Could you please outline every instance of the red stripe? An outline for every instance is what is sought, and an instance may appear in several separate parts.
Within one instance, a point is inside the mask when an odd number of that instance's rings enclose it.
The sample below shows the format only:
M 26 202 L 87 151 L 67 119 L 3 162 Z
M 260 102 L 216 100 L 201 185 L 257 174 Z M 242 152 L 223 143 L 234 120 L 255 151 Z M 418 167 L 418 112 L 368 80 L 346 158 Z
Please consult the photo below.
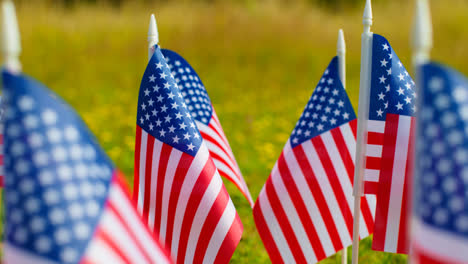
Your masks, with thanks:
M 413 178 L 414 158 L 414 136 L 415 118 L 411 118 L 411 123 L 408 148 L 408 156 L 406 164 L 404 187 L 403 192 L 401 213 L 400 220 L 398 240 L 397 249 L 396 253 L 400 253 L 407 254 L 409 253 L 409 222 L 408 215 L 411 202 L 410 195 L 411 182 Z
M 213 159 L 218 161 L 222 163 L 226 166 L 227 166 L 230 171 L 231 171 L 237 176 L 237 174 L 231 166 L 221 157 L 217 154 L 211 151 L 210 150 L 210 154 Z M 233 178 L 225 172 L 223 172 L 223 176 L 224 176 L 229 179 Z M 222 169 L 218 168 L 219 171 L 222 171 L 220 170 Z M 240 180 L 239 177 L 237 177 L 236 178 Z M 235 180 L 230 180 L 233 181 Z M 236 182 L 235 184 L 237 185 Z
M 200 204 L 200 202 L 208 187 L 216 171 L 216 167 L 211 159 L 208 159 L 190 194 L 190 197 L 186 209 L 181 228 L 179 244 L 179 248 L 177 250 L 177 263 L 184 263 L 187 247 L 188 240 L 191 227 L 192 226 L 195 214 Z
M 366 156 L 366 169 L 379 170 L 381 169 L 381 158 L 373 157 Z
M 378 182 L 365 181 L 364 184 L 364 193 L 367 194 L 372 195 L 376 195 L 378 192 L 378 186 L 379 186 Z
M 165 179 L 166 171 L 169 159 L 171 154 L 172 148 L 169 144 L 162 143 L 162 147 L 160 155 L 158 171 L 156 197 L 155 210 L 154 231 L 160 232 L 161 219 L 162 201 L 163 187 Z
M 100 227 L 99 226 L 95 232 L 95 238 L 93 239 L 98 239 L 103 241 L 119 258 L 119 260 L 125 263 L 131 264 L 132 262 L 129 256 L 126 255 L 119 247 L 114 241 L 112 237 L 112 235 L 105 233 L 107 232 Z
M 146 162 L 145 167 L 145 183 L 144 187 L 145 189 L 144 196 L 143 213 L 142 213 L 144 221 L 147 222 L 149 210 L 151 193 L 151 183 L 153 176 L 152 178 L 153 151 L 155 140 L 155 138 L 149 134 L 148 133 L 147 140 Z
M 2 154 L 0 154 L 0 165 L 4 165 L 4 155 Z
M 132 241 L 132 245 L 133 244 L 139 249 L 139 253 L 141 253 L 144 257 L 146 259 L 147 263 L 151 263 L 151 261 L 152 261 L 150 256 L 141 243 L 141 241 L 137 238 L 135 234 L 132 230 L 133 228 L 130 226 L 128 220 L 123 217 L 115 206 L 112 202 L 108 202 L 110 203 L 107 203 L 107 207 L 116 217 L 119 221 L 119 222 L 124 228 L 127 234 L 131 237 Z
M 139 177 L 140 179 L 139 173 L 140 155 L 141 141 L 141 137 L 142 129 L 137 124 L 136 129 L 136 141 L 135 146 L 134 173 L 134 178 L 133 195 L 133 199 L 136 205 L 138 203 L 139 187 Z
M 284 157 L 284 153 L 282 153 L 278 161 L 278 168 L 280 176 L 281 176 L 293 203 L 296 211 L 298 215 L 305 230 L 309 240 L 314 250 L 314 251 L 318 261 L 326 257 L 325 253 L 314 225 L 302 198 L 297 187 L 294 182 L 293 177 L 291 174 L 286 161 Z
M 368 132 L 367 144 L 374 145 L 383 145 L 384 143 L 384 133 L 372 132 Z
M 226 190 L 222 190 L 218 195 L 214 203 L 207 216 L 202 228 L 200 232 L 200 237 L 208 239 L 202 239 L 198 242 L 196 247 L 194 256 L 193 263 L 202 263 L 210 240 L 214 232 L 216 227 L 228 204 L 229 200 L 229 196 Z
M 201 134 L 203 138 L 204 139 L 214 144 L 219 147 L 222 151 L 228 158 L 234 165 L 235 163 L 235 162 L 224 146 L 223 146 L 216 140 L 208 134 L 202 131 L 200 131 Z M 213 153 L 211 150 L 210 153 Z M 232 169 L 230 165 L 229 167 Z
M 346 168 L 348 176 L 349 181 L 353 186 L 354 178 L 354 164 L 351 155 L 350 151 L 345 143 L 343 135 L 340 128 L 335 128 L 330 131 L 333 138 L 336 146 Z M 361 211 L 368 230 L 371 230 L 373 225 L 373 219 L 371 211 L 368 203 L 364 196 L 361 199 Z
M 219 131 L 212 125 L 214 124 L 210 122 L 208 127 L 212 129 L 221 139 L 225 144 L 227 146 L 229 146 L 228 142 L 225 136 L 224 137 L 224 132 L 223 132 L 220 124 L 217 124 L 221 131 Z
M 243 227 L 239 216 L 236 212 L 236 216 L 228 232 L 221 245 L 217 255 L 215 259 L 214 264 L 220 264 L 229 263 L 230 260 L 242 236 Z
M 351 128 L 351 130 L 355 139 L 356 139 L 357 133 L 357 119 L 355 119 L 351 121 L 350 120 L 349 124 Z
M 342 214 L 346 223 L 350 237 L 352 237 L 353 227 L 353 217 L 344 193 L 338 176 L 335 171 L 327 150 L 325 146 L 321 137 L 317 136 L 311 140 L 317 152 L 324 169 L 327 175 L 332 188 L 339 205 Z
M 293 149 L 294 154 L 298 162 L 303 174 L 306 179 L 309 188 L 315 200 L 319 210 L 327 229 L 328 234 L 329 234 L 334 247 L 335 251 L 340 251 L 343 247 L 343 245 L 329 208 L 324 195 L 322 192 L 320 185 L 317 180 L 317 178 L 312 169 L 311 165 L 308 160 L 302 145 L 299 145 Z
M 379 187 L 377 197 L 376 215 L 375 222 L 372 249 L 376 250 L 383 251 L 385 246 L 385 239 L 387 226 L 389 205 L 394 157 L 400 153 L 395 153 L 396 144 L 398 129 L 398 123 L 399 117 L 396 115 L 388 114 L 385 129 L 385 142 L 382 153 L 382 164 L 379 181 Z
M 168 215 L 167 224 L 166 239 L 165 243 L 167 248 L 171 248 L 172 240 L 175 215 L 177 207 L 177 202 L 179 198 L 182 186 L 187 176 L 187 173 L 194 159 L 191 155 L 184 153 L 182 154 L 177 167 L 171 189 L 168 206 Z
M 253 214 L 255 222 L 256 227 L 266 249 L 271 261 L 276 264 L 280 264 L 284 263 L 276 244 L 273 238 L 263 215 L 261 205 L 259 199 L 267 199 L 267 197 L 262 196 L 263 192 L 259 197 L 254 206 L 253 210 Z
M 303 263 L 307 263 L 306 259 L 295 236 L 294 232 L 287 216 L 282 206 L 272 183 L 271 176 L 270 176 L 265 185 L 266 194 L 272 206 L 273 211 L 277 219 L 281 229 L 286 239 L 289 246 L 294 257 L 296 262 Z

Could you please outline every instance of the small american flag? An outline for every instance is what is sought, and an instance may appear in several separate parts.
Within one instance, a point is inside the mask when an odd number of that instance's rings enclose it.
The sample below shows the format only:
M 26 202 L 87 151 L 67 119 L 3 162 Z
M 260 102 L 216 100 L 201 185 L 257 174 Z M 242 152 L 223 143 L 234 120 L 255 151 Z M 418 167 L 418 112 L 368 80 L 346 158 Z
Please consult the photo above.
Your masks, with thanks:
M 371 89 L 369 120 L 369 134 L 375 134 L 377 130 L 384 133 L 378 136 L 383 139 L 382 144 L 369 144 L 373 136 L 369 135 L 367 149 L 368 161 L 371 165 L 367 164 L 368 172 L 370 167 L 378 164 L 381 168 L 375 167 L 374 172 L 375 176 L 373 184 L 377 184 L 377 202 L 373 242 L 372 249 L 382 251 L 397 253 L 408 253 L 409 246 L 406 239 L 408 229 L 407 216 L 409 201 L 408 192 L 409 188 L 408 181 L 412 179 L 414 131 L 415 124 L 414 115 L 416 111 L 415 101 L 416 97 L 413 81 L 386 39 L 381 36 L 374 34 L 373 41 Z M 376 162 L 372 164 L 374 158 Z
M 220 174 L 225 177 L 237 186 L 237 187 L 248 200 L 251 206 L 253 206 L 253 200 L 235 159 L 235 158 L 207 92 L 198 75 L 188 62 L 181 56 L 173 51 L 162 49 L 162 52 L 180 89 L 189 110 L 209 150 L 215 164 Z
M 4 104 L 2 99 L 0 96 L 0 187 L 1 189 L 4 185 L 4 165 L 3 144 L 4 140 L 3 136 L 4 128 Z
M 468 140 L 467 132 L 468 124 L 468 80 L 458 72 L 442 65 L 431 63 L 420 67 L 422 78 L 422 93 L 418 115 L 416 172 L 413 187 L 415 197 L 412 218 L 412 248 L 411 255 L 412 263 L 466 263 L 468 259 Z
M 204 141 L 199 132 L 181 92 L 159 47 L 155 45 L 155 51 L 144 73 L 140 89 L 137 114 L 137 131 L 136 136 L 134 196 L 138 204 L 138 208 L 149 227 L 157 233 L 162 244 L 167 248 L 178 263 L 194 263 L 211 262 L 228 263 L 241 237 L 243 227 Z
M 4 262 L 17 264 L 46 263 L 171 263 L 170 259 L 161 248 L 145 225 L 134 207 L 116 169 L 96 141 L 85 125 L 72 109 L 46 88 L 37 82 L 24 76 L 3 72 L 3 81 L 5 105 L 5 166 L 6 170 L 5 189 L 6 214 L 5 227 Z
M 356 141 L 356 117 L 348 97 L 338 77 L 338 58 L 334 57 L 316 88 L 271 173 L 254 206 L 254 217 L 258 230 L 273 263 L 315 263 L 352 244 L 354 199 L 352 195 Z M 365 238 L 372 232 L 374 200 L 362 197 L 360 237 Z

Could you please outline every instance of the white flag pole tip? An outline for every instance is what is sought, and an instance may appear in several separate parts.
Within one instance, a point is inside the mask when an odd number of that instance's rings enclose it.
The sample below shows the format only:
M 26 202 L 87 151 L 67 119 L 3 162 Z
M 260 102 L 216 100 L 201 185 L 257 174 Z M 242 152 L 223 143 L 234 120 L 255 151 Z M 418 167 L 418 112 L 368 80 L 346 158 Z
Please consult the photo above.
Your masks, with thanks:
M 430 51 L 433 45 L 433 38 L 431 17 L 430 12 L 429 5 L 427 0 L 416 0 L 416 9 L 414 25 L 413 31 L 412 44 L 414 52 L 414 63 L 419 64 L 423 63 L 428 60 L 430 55 Z
M 346 53 L 346 45 L 344 35 L 344 33 L 342 29 L 339 29 L 338 36 L 337 46 L 337 50 L 338 54 Z
M 339 59 L 339 75 L 344 88 L 346 88 L 346 45 L 344 37 L 344 34 L 342 29 L 340 29 L 338 33 L 337 48 L 337 55 Z
M 153 55 L 154 51 L 154 46 L 158 44 L 159 42 L 159 34 L 158 32 L 156 20 L 154 14 L 151 14 L 149 26 L 148 35 L 148 60 L 150 60 Z
M 366 3 L 363 16 L 363 24 L 365 27 L 365 32 L 369 32 L 373 22 L 373 16 L 372 11 L 371 0 L 366 0 Z
M 19 57 L 21 50 L 20 36 L 18 26 L 15 9 L 13 2 L 8 0 L 2 2 L 3 23 L 2 28 L 2 50 L 4 57 L 5 68 L 13 72 L 21 72 L 21 64 L 19 60 Z

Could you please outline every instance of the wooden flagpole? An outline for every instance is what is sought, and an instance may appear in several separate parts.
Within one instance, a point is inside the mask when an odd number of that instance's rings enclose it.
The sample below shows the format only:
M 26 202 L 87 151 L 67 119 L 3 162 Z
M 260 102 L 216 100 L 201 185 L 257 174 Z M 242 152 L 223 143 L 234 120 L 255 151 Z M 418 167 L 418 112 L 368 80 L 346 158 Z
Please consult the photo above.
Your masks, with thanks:
M 416 0 L 416 9 L 414 21 L 414 26 L 411 39 L 413 51 L 413 56 L 412 58 L 414 70 L 417 77 L 420 73 L 418 69 L 420 65 L 427 63 L 430 58 L 430 51 L 432 47 L 433 42 L 432 35 L 432 25 L 428 1 L 426 0 Z M 417 86 L 420 82 L 423 79 L 417 78 Z
M 159 37 L 156 20 L 154 14 L 151 14 L 149 26 L 148 35 L 148 59 L 149 61 L 154 53 L 154 45 L 158 44 L 159 42 Z
M 367 135 L 367 122 L 369 114 L 370 91 L 371 81 L 372 57 L 372 47 L 373 33 L 371 32 L 372 18 L 371 0 L 366 0 L 363 18 L 364 29 L 361 39 L 361 61 L 360 84 L 358 115 L 358 120 L 355 170 L 354 181 L 354 188 L 353 192 L 354 198 L 354 211 L 353 232 L 352 255 L 352 263 L 357 264 L 359 257 L 359 246 L 360 214 L 361 198 L 363 195 L 363 180 L 364 176 Z
M 341 28 L 338 33 L 337 48 L 337 53 L 339 65 L 339 76 L 343 86 L 346 90 L 346 45 L 343 31 Z M 347 249 L 346 247 L 342 249 L 341 264 L 347 264 Z
M 21 48 L 20 37 L 16 15 L 15 8 L 13 2 L 9 0 L 7 0 L 2 3 L 3 22 L 2 27 L 2 50 L 4 61 L 5 68 L 9 71 L 13 73 L 17 73 L 21 72 L 22 67 L 19 60 L 19 56 L 21 52 Z

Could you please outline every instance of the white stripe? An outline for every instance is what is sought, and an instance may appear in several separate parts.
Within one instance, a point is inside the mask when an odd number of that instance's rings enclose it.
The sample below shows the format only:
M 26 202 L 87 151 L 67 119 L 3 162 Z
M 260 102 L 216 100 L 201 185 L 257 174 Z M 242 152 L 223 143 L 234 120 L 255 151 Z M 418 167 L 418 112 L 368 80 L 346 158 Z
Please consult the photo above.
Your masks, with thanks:
M 346 123 L 346 124 L 339 127 L 342 135 L 346 144 L 347 148 L 351 154 L 350 156 L 351 156 L 353 163 L 354 164 L 355 164 L 355 160 L 356 144 L 356 140 L 349 124 L 350 123 Z
M 193 263 L 193 259 L 197 245 L 200 240 L 210 239 L 209 237 L 205 237 L 202 239 L 200 239 L 200 233 L 204 225 L 208 215 L 212 208 L 215 201 L 222 189 L 223 184 L 221 178 L 215 170 L 213 177 L 206 190 L 202 198 L 198 207 L 191 227 L 188 241 L 187 246 L 187 252 L 185 256 L 185 263 Z
M 281 256 L 284 263 L 295 263 L 295 260 L 293 256 L 291 251 L 278 222 L 271 206 L 266 192 L 265 187 L 263 187 L 258 199 L 263 216 L 268 229 L 269 230 L 277 248 Z
M 154 144 L 152 160 L 151 179 L 150 196 L 149 205 L 148 224 L 150 228 L 151 231 L 154 231 L 155 216 L 156 202 L 157 184 L 158 178 L 158 172 L 160 160 L 160 156 L 163 144 L 164 143 L 160 141 L 156 139 L 155 138 Z
M 138 212 L 143 213 L 144 198 L 145 186 L 145 170 L 146 166 L 147 146 L 147 139 L 148 135 L 142 128 L 141 131 L 141 137 L 140 152 L 139 173 L 139 183 L 138 204 Z
M 368 132 L 384 133 L 385 131 L 385 121 L 368 120 L 367 124 L 367 128 Z
M 465 263 L 468 259 L 468 242 L 467 237 L 462 235 L 458 236 L 440 229 L 434 228 L 413 217 L 411 226 L 412 228 L 412 236 L 414 247 L 421 248 L 426 252 L 432 253 L 442 258 L 438 261 L 446 261 L 446 263 Z
M 154 260 L 162 261 L 167 259 L 155 242 L 151 234 L 147 230 L 143 224 L 139 215 L 136 215 L 133 206 L 126 195 L 118 185 L 112 185 L 110 191 L 109 198 L 114 206 L 119 212 L 121 216 L 125 219 L 129 226 L 131 226 L 131 230 L 140 241 L 142 246 L 147 254 Z
M 345 197 L 347 203 L 351 214 L 354 212 L 354 205 L 353 188 L 350 179 L 353 176 L 349 176 L 343 162 L 342 158 L 330 131 L 327 132 L 320 135 L 325 147 L 331 161 L 339 182 L 340 188 L 342 192 Z M 344 232 L 342 237 L 344 236 L 346 240 L 342 240 L 343 245 L 348 245 L 352 243 L 352 238 L 349 232 Z M 366 226 L 362 216 L 360 218 L 360 225 Z
M 173 148 L 170 155 L 167 166 L 164 181 L 162 199 L 161 220 L 160 237 L 160 241 L 165 244 L 166 238 L 167 224 L 169 200 L 172 192 L 172 188 L 173 182 L 175 176 L 176 170 L 179 165 L 180 160 L 182 156 L 182 152 L 177 150 Z
M 233 171 L 222 162 L 217 159 L 212 158 L 218 170 L 227 174 L 228 176 L 227 178 L 242 188 L 243 186 L 241 182 L 237 177 L 237 175 L 233 175 Z
M 178 246 L 182 224 L 186 210 L 187 205 L 188 201 L 191 196 L 194 186 L 199 176 L 205 165 L 208 161 L 209 155 L 208 149 L 206 148 L 205 144 L 202 144 L 189 169 L 182 185 L 181 191 L 179 197 L 176 208 L 175 219 L 174 217 L 173 237 L 171 247 L 171 253 L 174 259 L 176 259 L 178 252 Z
M 373 219 L 374 221 L 375 219 L 376 203 L 376 195 L 365 195 L 369 205 Z
M 39 264 L 58 264 L 58 263 L 42 257 L 38 255 L 30 253 L 30 252 L 22 250 L 22 249 L 10 244 L 6 241 L 3 245 L 3 263 L 12 264 L 32 264 L 30 263 Z
M 223 242 L 236 218 L 236 210 L 230 198 L 228 203 L 215 229 L 208 245 L 203 263 L 209 264 L 210 263 L 214 263 L 216 257 Z
M 350 241 L 349 233 L 343 216 L 339 205 L 326 173 L 321 162 L 318 154 L 310 140 L 302 144 L 305 153 L 309 163 L 310 163 L 319 185 L 322 193 L 326 201 L 335 225 L 341 241 L 348 241 L 348 243 L 342 243 L 346 246 Z
M 366 151 L 366 156 L 370 157 L 374 157 L 381 158 L 382 156 L 382 150 L 383 146 L 381 145 L 379 145 L 367 144 Z
M 116 254 L 115 254 L 114 250 L 109 247 L 106 242 L 99 239 L 93 239 L 86 251 L 86 253 L 85 258 L 89 260 L 94 263 L 110 263 L 121 264 L 119 263 L 125 264 L 125 262 Z
M 203 132 L 207 134 L 213 138 L 221 147 L 229 153 L 229 151 L 228 151 L 230 148 L 219 136 L 213 129 L 206 125 L 196 120 L 197 126 L 199 128 L 200 132 Z M 206 138 L 203 138 L 207 141 L 209 141 L 205 139 Z M 214 123 L 213 125 L 215 125 Z
M 296 238 L 307 261 L 314 260 L 311 262 L 316 262 L 316 258 L 314 254 L 314 251 L 311 246 L 311 243 L 306 235 L 305 230 L 290 196 L 286 187 L 285 186 L 278 168 L 278 164 L 275 164 L 270 177 L 271 181 L 276 193 L 280 198 L 279 200 L 284 211 L 293 230 L 295 238 Z
M 98 227 L 100 229 L 111 237 L 113 242 L 115 242 L 118 247 L 117 252 L 121 252 L 123 255 L 128 257 L 132 262 L 137 263 L 145 263 L 146 261 L 142 253 L 138 248 L 133 240 L 128 234 L 125 228 L 111 211 L 105 211 L 100 220 Z
M 364 176 L 364 181 L 373 182 L 377 182 L 378 184 L 379 180 L 380 170 L 369 169 L 365 169 Z
M 291 147 L 289 139 L 283 151 L 284 157 L 293 177 L 292 177 L 304 203 L 307 209 L 307 211 L 317 233 L 324 251 L 327 256 L 337 253 L 334 248 L 333 243 L 328 232 L 325 224 L 323 220 L 322 213 L 319 209 L 313 195 L 314 190 L 310 190 L 307 180 L 303 174 L 301 169 L 293 152 Z M 328 209 L 328 205 L 324 207 Z
M 206 140 L 205 139 L 205 143 L 206 143 L 209 150 L 214 153 L 220 156 L 220 158 L 226 162 L 230 167 L 235 168 L 237 167 L 237 165 L 233 163 L 231 159 L 227 156 L 225 152 L 216 145 L 210 141 Z M 236 174 L 235 178 L 239 178 L 238 174 L 237 176 Z
M 411 124 L 411 117 L 407 116 L 400 116 L 399 117 L 396 142 L 392 176 L 388 209 L 389 209 L 387 220 L 387 228 L 385 238 L 385 242 L 384 251 L 389 252 L 396 252 L 399 236 L 399 229 L 403 195 L 406 167 L 408 152 L 409 137 Z

